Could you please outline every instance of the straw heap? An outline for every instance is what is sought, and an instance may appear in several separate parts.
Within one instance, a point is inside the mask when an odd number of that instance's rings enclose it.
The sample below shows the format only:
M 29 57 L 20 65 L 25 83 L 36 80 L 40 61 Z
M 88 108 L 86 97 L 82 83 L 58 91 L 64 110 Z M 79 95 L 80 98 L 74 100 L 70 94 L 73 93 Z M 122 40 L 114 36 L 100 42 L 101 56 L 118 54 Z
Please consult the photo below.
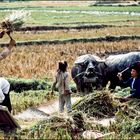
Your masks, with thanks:
M 112 96 L 107 92 L 106 91 L 102 91 L 102 93 L 95 93 L 85 96 L 84 99 L 83 99 L 78 103 L 74 106 L 74 109 L 82 111 L 82 112 L 87 114 L 88 116 L 100 118 L 106 118 L 114 116 L 116 112 L 118 107 L 117 102 L 113 100 Z

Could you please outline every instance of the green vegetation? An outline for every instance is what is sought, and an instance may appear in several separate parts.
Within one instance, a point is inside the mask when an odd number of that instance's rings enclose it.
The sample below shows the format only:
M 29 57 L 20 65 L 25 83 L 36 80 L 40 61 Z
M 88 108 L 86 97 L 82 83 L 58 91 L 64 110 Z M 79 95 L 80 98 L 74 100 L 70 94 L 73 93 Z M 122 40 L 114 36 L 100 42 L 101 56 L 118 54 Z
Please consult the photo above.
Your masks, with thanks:
M 105 127 L 98 123 L 94 121 L 93 117 L 90 116 L 84 113 L 81 112 L 84 111 L 84 108 L 81 108 L 80 111 L 74 110 L 69 116 L 65 117 L 65 115 L 61 116 L 52 115 L 44 120 L 35 123 L 34 124 L 32 120 L 32 125 L 29 127 L 20 131 L 17 131 L 15 135 L 17 138 L 24 139 L 32 139 L 30 138 L 37 139 L 39 138 L 44 139 L 65 139 L 82 139 L 82 132 L 86 131 L 87 130 L 104 134 L 112 132 L 112 136 L 107 136 L 103 138 L 120 139 L 130 139 L 139 138 L 140 128 L 140 117 L 134 112 L 130 108 L 127 108 L 127 104 L 121 103 L 113 99 L 113 95 L 109 95 L 112 93 L 106 92 L 108 91 L 104 92 L 103 91 L 99 93 L 96 90 L 95 93 L 93 93 L 83 98 L 80 102 L 76 103 L 77 104 L 73 106 L 74 108 L 77 106 L 81 106 L 81 102 L 85 101 L 85 106 L 84 106 L 89 112 L 87 113 L 94 113 L 90 110 L 94 109 L 94 111 L 97 109 L 102 109 L 102 110 L 96 112 L 96 116 L 100 117 L 101 113 L 105 114 L 107 112 L 111 114 L 114 109 L 107 104 L 117 104 L 115 105 L 117 108 L 117 112 L 114 114 L 116 118 L 114 122 L 110 122 L 110 125 Z M 96 101 L 95 105 L 93 102 L 93 106 L 93 107 L 88 104 L 86 104 L 87 102 L 88 101 L 92 102 Z M 103 107 L 107 107 L 107 111 L 103 112 Z M 134 101 L 138 103 L 140 102 L 138 101 Z M 106 104 L 108 105 L 104 105 L 104 103 Z
M 48 90 L 46 89 L 50 88 L 50 86 L 46 78 L 46 80 L 39 80 L 33 79 L 35 80 L 31 79 L 25 79 L 9 78 L 8 81 L 9 81 L 11 86 L 10 85 L 10 90 L 16 92 L 20 92 L 28 90 Z
M 79 103 L 74 106 L 74 109 L 81 111 L 85 113 L 89 116 L 100 118 L 105 118 L 114 116 L 116 111 L 119 106 L 119 104 L 118 103 L 114 101 L 109 92 L 103 91 L 101 92 L 96 92 L 87 96 L 84 97 Z
M 38 90 L 34 91 L 30 90 L 28 91 L 24 91 L 20 93 L 11 92 L 10 94 L 11 98 L 12 108 L 12 113 L 13 115 L 17 114 L 17 113 L 27 109 L 27 108 L 32 107 L 36 107 L 40 105 L 41 104 L 45 103 L 51 99 L 55 98 L 53 97 L 55 96 L 51 96 L 50 92 L 46 90 Z
M 0 10 L 18 10 L 24 8 L 24 10 L 49 10 L 64 11 L 62 10 L 71 11 L 109 11 L 124 12 L 140 12 L 139 6 L 127 6 L 123 7 L 111 6 L 92 6 L 88 5 L 87 7 L 87 5 L 83 6 L 68 6 L 64 5 L 66 6 L 61 5 L 63 6 L 58 6 L 54 4 L 54 7 L 53 5 L 51 6 L 41 5 L 43 6 L 34 5 L 36 6 L 28 5 L 26 4 L 28 3 L 22 3 L 22 5 L 18 6 L 20 5 L 18 4 L 22 2 L 17 3 L 16 2 L 14 3 L 0 3 L 1 7 L 0 6 Z M 25 4 L 27 5 L 25 8 Z
M 118 138 L 121 139 L 131 139 L 129 138 L 133 139 L 136 138 L 134 139 L 139 139 L 140 127 L 140 120 L 139 116 L 138 116 L 133 119 L 127 116 L 124 112 L 121 111 L 116 115 L 117 119 L 115 123 L 113 123 L 108 127 L 109 131 L 113 131 L 117 134 L 114 134 L 117 136 L 115 136 L 118 140 Z
M 83 6 L 74 6 L 76 5 L 70 6 L 60 6 L 55 5 L 50 6 L 44 5 L 46 6 L 41 5 L 43 6 L 33 5 L 35 6 L 28 5 L 24 5 L 26 4 L 22 3 L 23 6 L 19 7 L 19 4 L 14 3 L 9 4 L 5 3 L 0 3 L 1 6 L 0 11 L 1 9 L 0 15 L 0 19 L 2 19 L 5 15 L 9 13 L 8 9 L 9 10 L 20 10 L 22 9 L 31 11 L 31 18 L 27 20 L 26 25 L 32 25 L 30 26 L 37 25 L 61 25 L 65 22 L 65 26 L 71 25 L 87 24 L 87 20 L 88 22 L 88 24 L 96 24 L 100 22 L 101 23 L 107 23 L 111 21 L 115 22 L 116 21 L 118 22 L 130 20 L 139 20 L 139 16 L 131 15 L 125 15 L 121 14 L 115 15 L 114 14 L 108 15 L 100 15 L 100 13 L 96 15 L 91 13 L 95 11 L 104 12 L 129 12 L 127 13 L 134 12 L 140 12 L 140 9 L 138 5 L 137 7 L 131 6 L 124 7 L 108 6 L 91 6 L 87 5 Z M 7 8 L 7 12 L 2 10 L 6 10 Z
M 16 93 L 20 93 L 19 94 L 25 91 L 26 92 L 27 90 L 27 93 L 30 89 L 33 92 L 39 91 L 40 89 L 40 93 L 42 91 L 47 91 L 51 90 L 52 81 L 51 83 L 50 80 L 45 79 L 39 80 L 35 79 L 31 79 L 17 78 L 7 78 L 8 82 L 9 80 L 10 86 L 10 91 L 12 91 Z M 76 88 L 74 83 L 70 85 L 72 91 L 75 92 L 76 92 Z
M 36 12 L 31 12 L 31 17 L 28 19 L 27 20 L 25 25 L 35 26 L 36 25 L 62 25 L 62 24 L 66 26 L 71 25 L 78 25 L 87 24 L 91 25 L 96 24 L 100 22 L 101 23 L 111 24 L 107 22 L 121 22 L 130 20 L 137 21 L 139 18 L 139 16 L 121 15 L 94 15 L 90 14 L 76 13 L 54 13 Z M 7 13 L 5 12 L 0 12 L 0 19 L 2 20 L 5 15 L 7 15 Z M 88 24 L 87 22 L 88 20 Z
M 19 137 L 17 136 L 18 138 L 25 139 L 39 139 L 37 138 L 42 139 L 68 139 L 70 140 L 71 138 L 70 129 L 71 131 L 71 121 L 68 119 L 66 119 L 63 117 L 52 116 L 50 117 L 46 120 L 41 121 L 37 123 L 33 126 L 28 129 L 22 130 L 22 131 L 18 133 Z

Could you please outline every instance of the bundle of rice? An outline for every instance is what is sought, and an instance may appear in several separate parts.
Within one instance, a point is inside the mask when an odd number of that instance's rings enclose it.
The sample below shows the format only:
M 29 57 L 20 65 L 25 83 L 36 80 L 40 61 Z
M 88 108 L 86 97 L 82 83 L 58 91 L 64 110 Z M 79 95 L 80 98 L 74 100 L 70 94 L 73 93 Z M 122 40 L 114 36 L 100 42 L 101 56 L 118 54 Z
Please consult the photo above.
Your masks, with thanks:
M 129 106 L 134 110 L 138 111 L 140 114 L 140 99 L 132 99 L 134 100 L 130 100 L 128 103 Z
M 74 106 L 74 109 L 82 111 L 82 112 L 87 114 L 89 116 L 100 118 L 106 118 L 114 116 L 117 110 L 118 106 L 118 102 L 113 100 L 113 99 L 110 94 L 111 93 L 105 92 L 107 91 L 102 91 L 102 93 L 99 92 L 91 94 L 86 96 L 78 103 Z
M 45 120 L 42 120 L 40 121 L 36 124 L 30 128 L 26 134 L 27 136 L 28 134 L 28 138 L 26 139 L 41 139 L 39 138 L 46 139 L 63 139 L 61 138 L 66 139 L 68 138 L 65 138 L 68 133 L 68 136 L 71 132 L 72 127 L 71 126 L 71 122 L 72 124 L 71 120 L 64 117 L 55 115 L 53 117 L 52 115 L 50 116 Z M 21 135 L 22 132 L 21 131 L 19 135 Z M 36 134 L 37 132 L 37 136 Z
M 9 31 L 12 31 L 21 27 L 24 23 L 26 19 L 30 14 L 29 12 L 22 10 L 18 11 L 15 11 L 11 14 L 5 17 L 2 23 L 1 24 L 1 28 L 4 30 L 5 29 Z
M 73 121 L 75 125 L 78 129 L 85 130 L 85 125 L 83 116 L 81 112 L 76 111 L 75 110 L 72 114 Z

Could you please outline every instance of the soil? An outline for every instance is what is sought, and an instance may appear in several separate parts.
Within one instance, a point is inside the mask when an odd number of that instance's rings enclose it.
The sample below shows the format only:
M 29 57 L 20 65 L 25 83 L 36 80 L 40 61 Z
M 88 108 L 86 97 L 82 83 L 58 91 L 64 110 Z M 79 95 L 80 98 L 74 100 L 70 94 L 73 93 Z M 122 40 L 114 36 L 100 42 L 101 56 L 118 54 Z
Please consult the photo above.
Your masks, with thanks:
M 45 119 L 51 115 L 51 114 L 56 113 L 57 113 L 59 109 L 58 110 L 59 104 L 58 99 L 53 100 L 55 99 L 51 100 L 47 103 L 40 106 L 41 107 L 35 108 L 31 107 L 24 111 L 14 116 L 15 119 L 29 120 L 32 119 L 30 120 L 36 119 L 40 120 Z M 73 104 L 79 100 L 81 98 L 79 97 L 72 97 L 71 100 L 72 104 Z

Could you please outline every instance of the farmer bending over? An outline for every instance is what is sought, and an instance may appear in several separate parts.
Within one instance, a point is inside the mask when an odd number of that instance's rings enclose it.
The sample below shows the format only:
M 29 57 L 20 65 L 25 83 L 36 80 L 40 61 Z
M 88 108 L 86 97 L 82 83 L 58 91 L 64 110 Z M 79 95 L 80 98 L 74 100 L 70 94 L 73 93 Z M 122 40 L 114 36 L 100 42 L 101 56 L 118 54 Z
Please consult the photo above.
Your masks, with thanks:
M 55 87 L 57 87 L 59 92 L 59 112 L 62 113 L 64 112 L 64 106 L 66 102 L 67 111 L 68 113 L 72 111 L 71 102 L 71 91 L 69 86 L 68 75 L 69 77 L 67 70 L 67 65 L 68 67 L 66 60 L 64 63 L 60 62 L 59 63 L 59 64 L 56 76 L 55 81 L 53 84 L 52 89 L 52 93 Z
M 127 80 L 129 81 L 123 81 L 122 76 L 121 72 L 120 74 L 119 72 L 118 75 L 117 75 L 119 79 L 124 86 L 127 85 L 125 86 L 130 86 L 131 90 L 130 93 L 131 94 L 123 98 L 121 98 L 121 101 L 127 101 L 133 98 L 140 98 L 140 67 L 136 64 L 135 64 L 130 67 L 131 71 L 131 78 Z

